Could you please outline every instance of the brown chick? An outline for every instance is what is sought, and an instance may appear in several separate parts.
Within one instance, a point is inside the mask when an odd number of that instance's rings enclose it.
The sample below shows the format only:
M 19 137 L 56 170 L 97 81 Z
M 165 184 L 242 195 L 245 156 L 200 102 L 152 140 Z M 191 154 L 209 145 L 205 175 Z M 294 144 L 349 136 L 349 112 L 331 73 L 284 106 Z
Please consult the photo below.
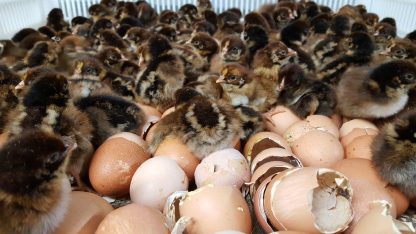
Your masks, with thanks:
M 19 76 L 11 71 L 4 65 L 0 65 L 0 132 L 4 132 L 4 127 L 6 123 L 9 112 L 17 106 L 18 102 L 18 98 L 17 93 L 15 88 L 21 81 Z
M 216 73 L 205 73 L 205 74 L 198 77 L 195 81 L 187 83 L 185 87 L 191 87 L 203 95 L 210 98 L 210 99 L 215 100 L 221 99 L 223 95 L 223 90 L 220 84 L 216 83 L 216 82 L 219 77 L 220 76 Z
M 193 47 L 197 53 L 201 55 L 206 61 L 206 66 L 208 67 L 211 60 L 218 51 L 219 50 L 219 46 L 216 40 L 208 34 L 199 32 L 195 34 L 194 34 L 190 40 L 186 43 Z
M 341 76 L 341 80 L 338 85 L 336 90 L 338 102 L 337 109 L 341 115 L 353 118 L 368 118 L 370 119 L 385 118 L 392 116 L 404 109 L 408 101 L 408 91 L 416 86 L 416 67 L 413 63 L 401 60 L 390 61 L 373 68 L 369 67 L 358 67 L 349 69 Z
M 235 35 L 226 36 L 221 42 L 220 52 L 213 57 L 211 63 L 210 72 L 219 72 L 224 65 L 228 63 L 238 63 L 242 65 L 247 65 L 247 51 L 246 47 L 244 43 L 239 36 Z
M 247 68 L 235 63 L 232 64 L 228 64 L 223 67 L 221 71 L 221 75 L 216 82 L 220 83 L 224 91 L 225 98 L 228 99 L 233 106 L 247 105 L 260 112 L 266 112 L 276 101 L 276 97 L 273 84 L 269 81 L 262 79 Z
M 406 60 L 410 62 L 416 63 L 416 45 L 410 41 L 397 39 L 393 41 L 391 45 L 387 47 L 386 51 L 382 52 L 382 54 L 386 56 L 391 60 L 397 59 Z
M 64 16 L 62 10 L 62 9 L 57 8 L 53 8 L 49 13 L 47 17 L 47 23 L 46 25 L 52 28 L 56 31 L 58 32 L 61 31 L 69 31 L 69 25 L 66 21 L 65 23 Z
M 0 158 L 3 162 L 0 166 L 0 217 L 2 221 L 0 225 L 0 233 L 31 233 L 35 234 L 48 233 L 52 233 L 64 218 L 69 201 L 70 187 L 68 180 L 65 173 L 67 149 L 61 139 L 54 135 L 37 130 L 28 130 L 12 139 L 3 146 L 0 150 Z
M 29 51 L 23 61 L 23 62 L 16 64 L 13 68 L 13 70 L 18 72 L 22 71 L 26 68 L 30 68 L 38 66 L 48 66 L 53 67 L 57 61 L 58 55 L 56 48 L 58 46 L 50 42 L 41 41 L 36 43 L 34 47 Z
M 0 63 L 1 63 L 8 66 L 12 66 L 18 62 L 18 61 L 23 60 L 27 52 L 27 50 L 25 49 L 19 48 L 17 44 L 10 40 L 0 40 Z
M 191 151 L 200 159 L 202 159 L 211 153 L 222 149 L 232 147 L 233 141 L 237 138 L 241 137 L 241 127 L 234 110 L 231 106 L 221 101 L 214 101 L 203 96 L 192 88 L 184 88 L 177 91 L 175 95 L 176 99 L 176 106 L 175 111 L 161 119 L 156 126 L 155 134 L 150 143 L 150 150 L 153 154 L 163 140 L 169 138 L 175 138 L 179 139 L 188 146 Z
M 240 16 L 234 12 L 229 10 L 218 15 L 217 20 L 218 18 L 218 29 L 214 36 L 217 40 L 221 41 L 225 36 L 235 34 L 239 34 L 243 31 L 243 27 L 240 23 Z
M 128 42 L 130 46 L 132 51 L 136 51 L 138 47 L 142 44 L 143 44 L 151 37 L 152 33 L 148 30 L 144 28 L 138 27 L 133 27 L 129 29 L 123 39 L 124 39 Z
M 375 139 L 372 144 L 372 161 L 378 173 L 383 180 L 400 189 L 408 198 L 412 199 L 416 198 L 416 185 L 415 181 L 416 173 L 414 169 L 416 165 L 416 114 L 414 110 L 398 116 L 394 121 L 389 123 L 384 126 L 380 133 Z

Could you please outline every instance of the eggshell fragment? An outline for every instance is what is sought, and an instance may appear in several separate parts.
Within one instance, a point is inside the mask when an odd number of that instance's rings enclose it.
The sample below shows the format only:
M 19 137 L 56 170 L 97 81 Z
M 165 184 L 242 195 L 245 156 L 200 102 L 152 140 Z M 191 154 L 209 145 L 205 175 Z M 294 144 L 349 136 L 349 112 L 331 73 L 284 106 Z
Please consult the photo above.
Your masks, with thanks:
M 300 231 L 310 233 L 332 233 L 341 232 L 347 228 L 352 219 L 353 215 L 351 202 L 352 198 L 352 190 L 347 178 L 340 173 L 329 169 L 306 167 L 293 169 L 285 172 L 280 176 L 272 179 L 266 189 L 265 193 L 264 204 L 267 216 L 275 228 L 282 230 Z
M 258 222 L 263 230 L 267 233 L 273 232 L 273 230 L 275 230 L 269 222 L 269 221 L 267 217 L 264 205 L 264 197 L 265 191 L 268 185 L 274 176 L 274 175 L 267 177 L 258 187 L 253 198 L 254 213 Z
M 345 136 L 351 132 L 353 130 L 357 128 L 366 129 L 373 129 L 377 131 L 378 131 L 378 128 L 372 123 L 366 120 L 360 119 L 355 119 L 348 121 L 343 124 L 340 129 L 340 136 L 341 138 Z
M 371 160 L 372 158 L 372 152 L 371 145 L 374 140 L 375 136 L 373 135 L 365 135 L 357 137 L 354 140 L 345 147 L 345 154 L 346 158 L 362 158 Z
M 137 204 L 130 204 L 123 207 L 119 208 L 108 214 L 98 227 L 96 234 L 168 234 L 169 232 L 165 222 L 164 217 L 158 210 L 143 205 Z
M 244 155 L 248 160 L 250 162 L 262 151 L 269 148 L 283 148 L 289 151 L 291 151 L 289 144 L 279 135 L 275 133 L 271 132 L 260 132 L 258 133 L 253 135 L 249 138 L 244 147 L 243 153 Z
M 94 233 L 101 222 L 105 216 L 113 210 L 112 206 L 106 201 L 102 198 L 94 194 L 86 192 L 77 191 L 73 191 L 70 195 L 70 202 L 66 213 L 63 221 L 54 232 L 54 233 L 58 234 L 63 233 Z
M 268 117 L 268 120 L 270 121 L 266 121 L 266 127 L 269 131 L 274 132 L 280 135 L 283 135 L 284 133 L 290 126 L 299 121 L 301 121 L 301 119 L 297 116 L 289 109 L 283 106 L 277 106 L 276 108 L 265 114 L 268 115 L 270 113 L 276 113 Z
M 334 163 L 344 158 L 344 150 L 340 142 L 333 135 L 323 131 L 313 130 L 292 143 L 292 150 L 295 155 L 300 159 L 304 166 L 311 166 L 328 167 Z
M 368 129 L 355 128 L 349 133 L 343 137 L 341 138 L 341 142 L 344 147 L 345 147 L 349 144 L 356 138 L 360 136 L 369 135 L 374 135 L 374 136 L 378 134 L 378 131 L 373 129 L 368 128 Z
M 128 195 L 130 183 L 134 173 L 139 166 L 151 156 L 147 151 L 147 144 L 138 136 L 134 134 L 126 132 L 117 134 L 107 139 L 95 152 L 90 164 L 89 172 L 89 176 L 92 186 L 98 193 L 113 197 L 119 197 Z
M 142 130 L 141 136 L 144 137 L 146 133 L 150 130 L 150 128 L 152 125 L 160 120 L 162 115 L 157 109 L 151 106 L 146 105 L 142 104 L 139 103 L 138 106 L 144 111 L 146 118 L 146 120 Z
M 252 176 L 251 180 L 249 184 L 250 194 L 253 196 L 256 192 L 257 188 L 264 180 L 270 176 L 278 175 L 278 174 L 294 167 L 292 165 L 285 162 L 279 161 L 271 161 L 273 162 L 268 162 L 262 165 L 256 169 L 252 175 Z
M 141 165 L 134 174 L 131 182 L 130 191 L 130 196 L 133 202 L 157 209 L 162 211 L 166 201 L 169 195 L 176 191 L 188 190 L 188 179 L 184 172 L 174 160 L 167 157 L 156 157 L 148 160 Z
M 181 168 L 183 169 L 187 176 L 190 181 L 194 180 L 194 175 L 196 168 L 200 162 L 199 160 L 182 141 L 176 138 L 167 138 L 162 142 L 154 153 L 154 157 L 162 156 L 164 157 L 168 157 L 176 161 Z
M 250 169 L 252 173 L 259 167 L 265 164 L 266 163 L 274 161 L 279 161 L 288 163 L 294 166 L 295 167 L 301 167 L 303 166 L 300 160 L 291 152 L 285 149 L 281 148 L 269 148 L 260 152 L 253 160 L 251 164 L 251 168 Z
M 179 207 L 181 217 L 190 217 L 191 221 L 186 228 L 186 233 L 209 234 L 225 230 L 231 230 L 240 231 L 244 233 L 251 233 L 252 227 L 249 208 L 242 194 L 237 188 L 230 186 L 214 186 L 208 185 L 187 194 L 184 200 L 181 201 Z
M 198 188 L 208 184 L 228 186 L 234 186 L 239 189 L 245 183 L 250 181 L 250 172 L 247 160 L 245 158 L 240 152 L 234 149 L 225 149 L 213 153 L 204 158 L 201 163 L 197 167 L 195 173 L 195 181 Z

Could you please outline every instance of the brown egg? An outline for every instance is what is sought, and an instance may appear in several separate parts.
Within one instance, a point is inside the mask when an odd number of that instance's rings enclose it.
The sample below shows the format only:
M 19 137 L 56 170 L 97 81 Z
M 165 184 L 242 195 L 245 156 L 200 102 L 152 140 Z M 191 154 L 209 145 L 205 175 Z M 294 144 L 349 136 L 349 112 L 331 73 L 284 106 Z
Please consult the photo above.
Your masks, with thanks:
M 385 187 L 386 190 L 393 199 L 395 202 L 397 209 L 397 215 L 399 216 L 403 214 L 409 207 L 410 202 L 408 198 L 396 187 L 390 184 Z
M 274 132 L 280 135 L 283 135 L 286 130 L 292 125 L 297 122 L 301 120 L 298 116 L 297 116 L 289 109 L 283 106 L 278 106 L 274 109 L 270 111 L 273 112 L 277 112 L 278 113 L 271 116 L 271 121 L 266 121 L 266 127 L 268 131 Z
M 344 158 L 344 150 L 340 142 L 331 134 L 323 131 L 313 130 L 292 143 L 292 150 L 295 155 L 300 159 L 304 166 L 311 166 L 328 167 L 334 163 Z
M 332 233 L 341 232 L 347 228 L 353 217 L 352 202 L 352 190 L 347 177 L 338 172 L 324 168 L 318 168 L 307 167 L 292 169 L 282 173 L 281 176 L 272 179 L 266 189 L 264 197 L 264 205 L 267 217 L 276 229 L 281 230 L 285 230 L 300 231 L 310 233 Z
M 185 144 L 183 144 L 181 140 L 174 138 L 167 138 L 161 143 L 154 154 L 154 157 L 161 156 L 170 158 L 176 161 L 186 174 L 189 180 L 192 181 L 194 178 L 194 173 L 197 167 L 200 162 L 198 158 L 193 154 Z
M 151 106 L 146 105 L 142 104 L 139 103 L 138 105 L 144 112 L 146 116 L 146 123 L 144 124 L 141 136 L 144 137 L 144 136 L 150 128 L 152 125 L 152 124 L 157 122 L 161 119 L 162 115 L 157 109 Z
M 375 137 L 375 135 L 365 135 L 357 137 L 352 141 L 352 142 L 345 147 L 345 154 L 346 158 L 362 158 L 371 160 L 372 156 L 371 145 Z
M 233 230 L 240 231 L 244 233 L 251 233 L 252 226 L 249 208 L 242 194 L 237 188 L 230 186 L 205 186 L 187 194 L 184 200 L 180 202 L 179 208 L 181 217 L 190 217 L 191 221 L 186 228 L 186 233 L 211 234 L 219 231 L 228 230 Z
M 244 147 L 243 153 L 244 155 L 248 160 L 250 162 L 262 151 L 269 148 L 273 148 L 277 147 L 279 148 L 283 148 L 289 151 L 291 151 L 289 144 L 279 135 L 275 133 L 271 132 L 260 132 L 258 133 L 253 135 L 249 138 Z
M 113 209 L 112 206 L 106 201 L 102 198 L 94 194 L 86 192 L 74 191 L 70 195 L 70 202 L 64 219 L 62 223 L 57 228 L 54 233 L 58 234 L 73 233 L 84 233 L 82 234 L 94 233 L 101 222 L 107 214 L 114 210 Z
M 356 128 L 367 129 L 373 129 L 377 131 L 378 131 L 378 128 L 372 123 L 366 120 L 360 119 L 355 119 L 348 121 L 343 124 L 340 129 L 340 136 L 341 138 L 345 136 L 350 133 L 350 132 Z
M 165 219 L 161 212 L 155 209 L 150 208 L 142 205 L 136 204 L 130 204 L 123 207 L 117 209 L 112 212 L 106 216 L 97 229 L 96 234 L 162 234 L 166 234 L 170 233 L 166 225 Z
M 394 219 L 391 215 L 391 204 L 385 201 L 375 201 L 369 204 L 369 211 L 365 214 L 360 219 L 352 232 L 354 234 L 369 234 L 392 233 L 398 233 L 396 234 L 405 233 L 413 233 L 416 231 L 411 224 L 402 222 Z
M 8 140 L 8 133 L 1 133 L 0 136 L 0 147 L 2 147 Z
M 177 191 L 186 191 L 188 188 L 188 179 L 185 173 L 175 161 L 168 157 L 154 157 L 143 163 L 136 171 L 131 181 L 130 190 L 130 197 L 133 202 L 157 209 L 162 211 L 165 205 L 166 199 L 173 193 Z
M 378 130 L 370 129 L 371 128 L 365 129 L 359 128 L 355 128 L 349 133 L 345 136 L 341 138 L 341 144 L 345 147 L 349 144 L 356 138 L 360 136 L 369 135 L 376 135 L 378 134 Z
M 364 179 L 369 181 L 384 188 L 387 184 L 387 182 L 383 181 L 378 174 L 376 170 L 372 164 L 370 160 L 361 158 L 351 158 L 349 159 L 344 159 L 337 162 L 332 165 L 331 164 L 331 168 L 340 172 L 346 175 L 350 179 Z
M 108 138 L 95 152 L 90 165 L 89 172 L 89 177 L 93 188 L 99 193 L 113 197 L 120 197 L 128 195 L 130 183 L 134 173 L 139 166 L 151 156 L 147 151 L 147 145 L 145 141 L 135 134 L 129 133 L 120 133 Z

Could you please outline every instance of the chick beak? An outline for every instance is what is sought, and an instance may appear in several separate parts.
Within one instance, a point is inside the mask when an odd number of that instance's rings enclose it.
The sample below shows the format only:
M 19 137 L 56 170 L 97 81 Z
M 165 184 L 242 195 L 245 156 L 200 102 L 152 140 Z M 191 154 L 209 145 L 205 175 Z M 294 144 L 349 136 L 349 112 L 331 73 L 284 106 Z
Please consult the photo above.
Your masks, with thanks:
M 15 90 L 19 90 L 23 89 L 25 85 L 24 81 L 22 81 L 18 84 L 17 85 L 15 88 Z
M 280 83 L 277 85 L 276 90 L 277 92 L 281 92 L 284 88 L 285 84 L 285 81 L 286 77 L 283 77 Z
M 289 48 L 288 51 L 288 57 L 293 57 L 297 55 L 297 52 Z
M 216 81 L 216 83 L 225 83 L 226 81 L 225 82 L 225 78 L 222 74 Z

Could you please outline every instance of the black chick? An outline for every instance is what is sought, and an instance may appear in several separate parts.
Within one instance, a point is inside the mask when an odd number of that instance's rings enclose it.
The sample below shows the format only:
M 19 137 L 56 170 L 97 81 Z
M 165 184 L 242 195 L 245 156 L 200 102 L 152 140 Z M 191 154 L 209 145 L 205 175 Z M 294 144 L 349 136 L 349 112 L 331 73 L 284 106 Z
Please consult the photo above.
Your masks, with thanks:
M 98 41 L 98 37 L 100 34 L 100 32 L 106 29 L 113 29 L 113 25 L 112 21 L 106 18 L 101 18 L 95 22 L 91 27 L 89 31 L 89 37 L 94 40 L 96 44 Z
M 182 140 L 199 159 L 202 159 L 211 153 L 222 149 L 231 147 L 235 139 L 241 137 L 241 127 L 234 110 L 231 106 L 221 101 L 214 101 L 203 96 L 191 88 L 184 88 L 177 91 L 175 95 L 176 99 L 176 106 L 175 111 L 161 119 L 156 126 L 155 133 L 150 144 L 150 151 L 154 153 L 162 141 L 167 138 L 176 138 Z
M 410 62 L 401 60 L 397 60 L 382 64 L 374 68 L 366 67 L 358 67 L 347 70 L 342 76 L 336 90 L 338 102 L 337 109 L 344 116 L 355 118 L 370 118 L 374 119 L 381 118 L 386 118 L 394 115 L 406 107 L 408 100 L 408 94 L 409 90 L 416 86 L 416 66 Z
M 69 24 L 64 20 L 64 16 L 61 8 L 53 8 L 49 13 L 47 17 L 47 23 L 46 25 L 52 28 L 57 32 L 62 31 L 69 31 Z
M 30 68 L 40 66 L 48 66 L 52 67 L 56 64 L 58 56 L 57 49 L 56 51 L 57 45 L 50 43 L 52 42 L 41 41 L 36 43 L 34 47 L 27 53 L 23 61 L 24 62 L 17 63 L 13 68 L 14 71 L 20 71 L 26 68 Z
M 154 30 L 157 33 L 163 35 L 167 38 L 172 42 L 176 42 L 177 40 L 177 33 L 175 27 L 174 27 L 170 25 L 158 24 L 159 25 L 155 25 Z
M 74 104 L 79 110 L 87 114 L 94 127 L 92 140 L 91 141 L 96 148 L 109 137 L 117 133 L 124 132 L 140 133 L 142 129 L 145 119 L 144 112 L 133 102 L 117 96 L 111 95 L 94 95 L 87 97 L 81 98 L 75 101 Z
M 314 80 L 306 76 L 302 68 L 296 64 L 289 64 L 281 69 L 279 73 L 279 84 L 277 87 L 278 99 L 278 103 L 287 107 L 293 111 L 297 115 L 301 118 L 305 118 L 310 115 L 320 115 L 331 116 L 334 112 L 336 105 L 336 94 L 329 86 L 322 82 Z
M 410 41 L 414 43 L 416 42 L 416 30 L 415 30 L 411 32 L 406 35 L 405 39 Z
M 244 25 L 245 27 L 249 25 L 258 25 L 262 27 L 267 31 L 269 32 L 271 29 L 271 27 L 266 19 L 263 15 L 257 12 L 250 12 L 244 16 Z
M 242 126 L 243 134 L 241 138 L 243 142 L 247 141 L 250 137 L 252 135 L 265 130 L 265 124 L 262 117 L 261 113 L 252 108 L 248 106 L 242 106 L 244 105 L 240 106 L 236 106 L 235 108 L 236 114 L 239 118 Z
M 272 15 L 273 15 L 273 17 L 276 27 L 277 30 L 280 30 L 289 24 L 289 22 L 295 18 L 290 9 L 291 8 L 285 7 L 279 7 L 275 9 Z
M 93 20 L 95 22 L 101 18 L 104 17 L 111 16 L 112 13 L 110 8 L 103 4 L 93 4 L 88 8 L 88 12 L 91 17 Z
M 135 90 L 136 94 L 136 101 L 155 106 L 160 110 L 164 111 L 165 110 L 174 104 L 174 92 L 183 86 L 185 79 L 185 70 L 183 61 L 178 56 L 168 53 L 173 49 L 168 40 L 168 39 L 160 35 L 155 35 L 150 38 L 147 44 L 138 49 L 139 61 L 139 65 L 145 64 L 146 68 L 141 71 L 137 76 L 136 81 L 137 81 Z
M 246 27 L 245 26 L 244 30 L 241 35 L 242 39 L 245 43 L 248 50 L 248 58 L 247 60 L 248 64 L 251 64 L 253 60 L 254 56 L 257 51 L 258 50 L 264 47 L 268 44 L 269 40 L 269 38 L 268 34 L 265 30 L 265 29 L 257 25 L 250 25 Z
M 384 126 L 380 134 L 375 139 L 372 144 L 372 161 L 375 168 L 383 180 L 399 188 L 408 198 L 412 199 L 416 198 L 416 187 L 415 180 L 416 174 L 414 169 L 416 165 L 415 155 L 416 147 L 416 114 L 413 110 L 397 117 L 394 121 L 389 123 Z
M 228 10 L 218 15 L 217 20 L 218 29 L 217 31 L 214 35 L 214 37 L 220 41 L 226 36 L 232 34 L 239 34 L 243 31 L 243 27 L 240 23 L 240 20 L 241 16 L 232 11 Z
M 214 35 L 217 29 L 212 23 L 206 20 L 198 20 L 198 21 L 194 23 L 192 27 L 193 27 L 194 30 L 193 31 L 194 33 L 201 32 L 207 33 L 212 36 Z
M 54 229 L 58 226 L 63 219 L 69 202 L 69 197 L 71 189 L 65 173 L 66 159 L 67 150 L 61 139 L 54 135 L 37 130 L 29 130 L 12 139 L 3 146 L 0 150 L 0 159 L 4 162 L 0 167 L 0 217 L 2 221 L 0 228 L 0 233 L 52 233 Z
M 18 97 L 16 91 L 16 87 L 21 81 L 19 76 L 11 71 L 4 65 L 0 65 L 0 132 L 4 132 L 4 128 L 7 121 L 7 117 L 10 111 L 16 107 L 18 103 Z
M 136 2 L 137 10 L 138 12 L 137 17 L 143 24 L 143 26 L 148 28 L 149 27 L 154 25 L 157 21 L 157 15 L 158 17 L 156 10 L 146 1 L 138 1 Z

